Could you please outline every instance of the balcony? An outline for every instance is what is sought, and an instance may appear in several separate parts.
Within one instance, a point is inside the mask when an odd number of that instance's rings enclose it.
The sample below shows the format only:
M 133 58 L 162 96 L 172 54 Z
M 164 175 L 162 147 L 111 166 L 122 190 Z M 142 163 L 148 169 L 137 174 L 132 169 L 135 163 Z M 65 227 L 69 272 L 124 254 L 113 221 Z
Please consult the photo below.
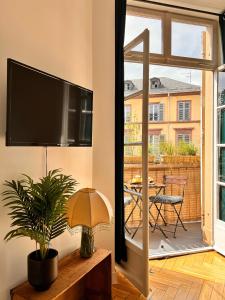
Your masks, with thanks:
M 150 229 L 150 256 L 157 257 L 161 254 L 165 255 L 175 253 L 182 253 L 182 251 L 189 251 L 208 246 L 203 241 L 201 230 L 201 173 L 200 156 L 197 155 L 193 156 L 188 155 L 184 156 L 175 155 L 171 156 L 165 156 L 161 157 L 160 161 L 155 162 L 155 156 L 149 156 L 148 168 L 149 170 L 149 175 L 154 182 L 158 184 L 162 184 L 164 175 L 182 175 L 187 177 L 187 184 L 185 188 L 184 200 L 181 213 L 181 218 L 185 225 L 188 231 L 184 231 L 181 227 L 178 228 L 176 238 L 173 238 L 172 233 L 168 233 L 168 238 L 166 239 L 158 229 L 151 233 L 151 226 Z M 124 181 L 129 184 L 134 177 L 141 176 L 142 165 L 141 164 L 141 157 L 136 156 L 125 156 L 124 175 Z M 141 243 L 142 239 L 142 223 L 141 225 L 142 216 L 141 209 L 137 206 L 134 210 L 126 225 L 126 227 L 130 233 L 126 235 L 130 238 L 137 228 L 139 228 L 133 238 L 135 242 Z M 167 223 L 171 224 L 175 224 L 175 215 L 171 212 L 164 212 L 163 216 Z M 168 186 L 165 190 L 165 194 L 179 194 L 178 187 L 172 186 Z M 126 221 L 135 204 L 133 200 L 125 208 L 125 219 Z M 151 207 L 150 222 L 154 224 L 154 220 L 151 219 L 151 213 L 155 219 L 156 217 L 156 211 L 155 207 Z M 150 188 L 149 191 L 149 195 L 154 195 L 155 190 Z M 169 209 L 168 205 L 164 205 L 166 209 Z M 163 220 L 158 220 L 161 225 Z M 170 228 L 170 224 L 166 227 Z

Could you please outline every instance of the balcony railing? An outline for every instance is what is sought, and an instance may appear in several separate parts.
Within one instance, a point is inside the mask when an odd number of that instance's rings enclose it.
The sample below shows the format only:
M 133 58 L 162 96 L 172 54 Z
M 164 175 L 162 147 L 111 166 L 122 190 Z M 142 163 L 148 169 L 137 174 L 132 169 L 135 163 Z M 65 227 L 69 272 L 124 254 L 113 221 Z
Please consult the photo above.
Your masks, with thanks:
M 154 157 L 149 155 L 149 176 L 153 179 L 155 183 L 163 183 L 163 175 L 182 175 L 187 176 L 188 180 L 185 189 L 185 193 L 181 216 L 181 217 L 184 222 L 195 221 L 201 221 L 201 189 L 200 156 L 164 156 L 162 163 L 154 163 Z M 125 183 L 130 182 L 132 178 L 138 175 L 141 176 L 141 157 L 125 157 L 124 174 L 124 179 Z M 139 208 L 137 207 L 129 220 L 128 226 L 135 226 L 135 224 L 138 224 L 142 217 L 141 213 Z M 178 187 L 171 186 L 166 188 L 166 194 L 179 194 Z M 174 214 L 169 212 L 165 212 L 164 216 L 168 223 L 174 223 Z M 128 215 L 131 210 L 132 210 L 134 203 L 131 202 L 131 204 L 126 206 L 125 211 L 125 219 Z M 153 195 L 155 190 L 149 189 L 149 194 Z M 152 207 L 153 216 L 156 213 Z

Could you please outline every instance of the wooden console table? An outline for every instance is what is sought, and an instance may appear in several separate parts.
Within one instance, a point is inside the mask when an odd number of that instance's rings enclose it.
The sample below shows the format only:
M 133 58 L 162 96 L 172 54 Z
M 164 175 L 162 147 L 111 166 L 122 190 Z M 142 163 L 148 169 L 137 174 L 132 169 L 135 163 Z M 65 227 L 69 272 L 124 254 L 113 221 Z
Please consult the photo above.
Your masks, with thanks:
M 111 276 L 111 253 L 107 250 L 98 248 L 91 258 L 85 259 L 79 257 L 79 251 L 76 251 L 59 261 L 59 272 L 56 280 L 47 291 L 39 292 L 34 289 L 28 282 L 25 282 L 11 290 L 11 299 L 14 300 L 111 300 L 111 294 L 112 283 Z

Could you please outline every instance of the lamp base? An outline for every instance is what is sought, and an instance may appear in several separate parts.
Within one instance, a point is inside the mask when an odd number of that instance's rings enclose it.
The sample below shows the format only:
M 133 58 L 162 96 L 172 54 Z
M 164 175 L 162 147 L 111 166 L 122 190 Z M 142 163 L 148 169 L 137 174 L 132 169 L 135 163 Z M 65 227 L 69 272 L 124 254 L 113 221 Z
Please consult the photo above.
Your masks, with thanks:
M 81 244 L 80 253 L 80 257 L 84 258 L 88 258 L 92 256 L 94 252 L 94 237 L 93 233 L 92 228 L 91 228 L 84 226 L 83 225 L 82 230 Z

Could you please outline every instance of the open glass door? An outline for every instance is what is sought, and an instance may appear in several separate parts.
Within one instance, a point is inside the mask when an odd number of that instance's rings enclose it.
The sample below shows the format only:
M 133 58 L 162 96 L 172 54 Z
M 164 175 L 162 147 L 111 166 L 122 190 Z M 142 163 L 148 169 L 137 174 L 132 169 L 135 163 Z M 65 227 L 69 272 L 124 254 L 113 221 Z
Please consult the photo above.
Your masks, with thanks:
M 225 232 L 225 64 L 224 66 L 219 67 L 215 75 L 215 95 L 214 126 L 215 130 L 214 139 L 215 148 L 214 149 L 214 182 L 215 180 L 214 189 L 214 249 L 224 255 L 225 255 L 225 240 L 224 236 Z
M 149 267 L 148 263 L 149 235 L 149 223 L 148 184 L 148 107 L 149 85 L 149 30 L 146 29 L 124 48 L 125 60 L 125 94 L 124 109 L 125 113 L 124 136 L 124 193 L 125 215 L 125 224 L 127 253 L 128 261 L 122 263 L 122 270 L 133 284 L 142 292 L 144 296 L 148 297 L 149 293 Z M 130 186 L 131 182 L 126 168 L 129 158 L 132 159 L 132 153 L 138 154 L 139 158 L 138 178 L 141 184 L 141 189 L 135 190 Z M 132 88 L 132 83 L 129 82 L 129 72 L 131 64 L 135 74 L 139 87 L 138 91 Z M 130 110 L 129 99 L 133 99 L 139 107 L 139 116 L 134 116 Z M 138 61 L 132 61 L 132 51 L 138 53 Z M 132 237 L 137 234 L 140 236 L 138 244 Z M 136 227 L 131 229 L 132 225 Z

